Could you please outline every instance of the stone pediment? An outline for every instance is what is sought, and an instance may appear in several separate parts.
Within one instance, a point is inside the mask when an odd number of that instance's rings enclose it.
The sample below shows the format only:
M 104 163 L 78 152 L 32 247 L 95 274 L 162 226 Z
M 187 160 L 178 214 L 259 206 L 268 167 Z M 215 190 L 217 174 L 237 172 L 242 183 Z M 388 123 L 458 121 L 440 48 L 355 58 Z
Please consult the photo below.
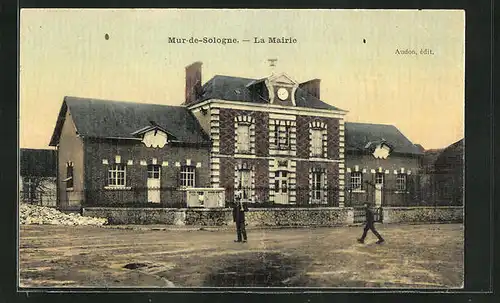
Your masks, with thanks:
M 281 74 L 269 76 L 265 81 L 269 94 L 269 100 L 271 104 L 274 104 L 288 106 L 295 106 L 295 93 L 299 85 L 298 83 L 286 74 L 283 73 Z
M 280 74 L 269 77 L 269 82 L 273 84 L 277 84 L 293 86 L 297 85 L 298 83 L 290 77 L 284 73 Z

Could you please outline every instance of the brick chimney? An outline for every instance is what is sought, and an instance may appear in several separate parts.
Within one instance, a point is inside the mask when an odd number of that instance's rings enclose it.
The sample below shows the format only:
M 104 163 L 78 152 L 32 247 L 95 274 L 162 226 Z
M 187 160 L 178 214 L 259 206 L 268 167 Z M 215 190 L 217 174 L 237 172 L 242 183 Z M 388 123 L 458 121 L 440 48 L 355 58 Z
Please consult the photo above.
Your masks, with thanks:
M 202 76 L 201 72 L 202 62 L 197 61 L 193 63 L 185 68 L 186 72 L 185 99 L 185 104 L 189 104 L 193 102 L 198 98 L 201 91 L 202 85 L 201 80 L 202 82 Z
M 303 89 L 310 94 L 319 99 L 320 99 L 320 79 L 313 79 L 300 84 L 299 83 L 299 87 Z

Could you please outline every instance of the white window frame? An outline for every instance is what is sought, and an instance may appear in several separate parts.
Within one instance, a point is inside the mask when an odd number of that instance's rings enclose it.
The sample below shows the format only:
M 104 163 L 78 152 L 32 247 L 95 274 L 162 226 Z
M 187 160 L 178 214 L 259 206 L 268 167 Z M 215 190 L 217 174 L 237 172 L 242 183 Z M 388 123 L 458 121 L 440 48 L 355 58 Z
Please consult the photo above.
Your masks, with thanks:
M 180 187 L 183 188 L 190 188 L 195 187 L 196 173 L 196 168 L 193 166 L 184 165 L 186 166 L 181 166 L 180 177 Z
M 375 175 L 375 184 L 381 184 L 383 186 L 385 183 L 385 177 L 384 173 L 377 172 Z M 378 181 L 381 180 L 381 182 Z
M 321 129 L 312 129 L 311 132 L 311 152 L 313 157 L 323 157 L 323 130 Z
M 251 150 L 250 133 L 251 131 L 250 126 L 252 126 L 248 123 L 244 123 L 240 122 L 237 124 L 236 137 L 237 135 L 236 141 L 237 139 L 237 149 L 239 153 L 249 153 Z M 246 129 L 246 133 L 241 131 L 242 129 Z
M 274 187 L 275 191 L 280 193 L 283 194 L 289 194 L 289 187 L 290 187 L 289 183 L 290 179 L 289 172 L 286 170 L 277 170 L 279 171 L 275 171 L 274 176 L 275 174 L 275 183 Z M 283 186 L 280 185 L 285 185 Z
M 160 179 L 161 169 L 161 165 L 160 165 L 150 164 L 152 165 L 148 165 L 148 178 L 151 179 Z
M 111 187 L 126 187 L 126 165 L 122 163 L 116 163 L 110 165 L 108 171 L 108 186 Z M 122 180 L 123 182 L 120 181 Z
M 360 191 L 362 190 L 362 186 L 363 178 L 362 172 L 351 172 L 350 180 L 351 188 L 354 191 Z M 353 186 L 356 185 L 358 186 Z M 355 181 L 357 182 L 354 182 Z
M 399 191 L 406 191 L 407 189 L 407 175 L 403 173 L 398 173 L 396 179 L 396 190 Z
M 311 183 L 312 181 L 311 196 L 311 201 L 314 203 L 323 203 L 324 193 L 325 173 L 321 171 L 313 171 L 312 174 L 312 178 Z M 319 187 L 318 185 L 319 182 Z
M 238 171 L 238 175 L 239 187 L 241 187 L 242 195 L 242 201 L 251 201 L 252 199 L 252 173 L 250 169 L 239 169 Z M 245 186 L 245 182 L 247 183 Z
M 291 149 L 291 126 L 289 125 L 282 125 L 276 124 L 275 127 L 275 144 L 277 149 L 282 150 L 287 150 Z M 282 131 L 281 128 L 285 128 Z

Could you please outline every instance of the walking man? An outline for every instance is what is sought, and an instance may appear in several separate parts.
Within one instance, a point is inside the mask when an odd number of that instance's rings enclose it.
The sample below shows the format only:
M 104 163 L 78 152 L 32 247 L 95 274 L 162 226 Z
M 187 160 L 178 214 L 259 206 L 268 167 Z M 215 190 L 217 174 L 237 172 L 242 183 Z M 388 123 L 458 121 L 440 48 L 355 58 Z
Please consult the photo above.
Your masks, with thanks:
M 364 239 L 366 238 L 368 230 L 371 230 L 373 233 L 378 239 L 377 243 L 375 244 L 380 244 L 384 242 L 384 240 L 381 235 L 377 232 L 374 226 L 374 215 L 372 211 L 369 207 L 368 203 L 364 203 L 366 218 L 366 224 L 361 238 L 357 240 L 360 243 L 364 243 Z
M 241 201 L 242 197 L 242 192 L 240 186 L 235 193 L 235 204 L 233 208 L 233 220 L 236 224 L 237 236 L 237 240 L 234 242 L 247 242 L 247 236 L 245 228 L 245 212 L 248 211 L 248 206 Z

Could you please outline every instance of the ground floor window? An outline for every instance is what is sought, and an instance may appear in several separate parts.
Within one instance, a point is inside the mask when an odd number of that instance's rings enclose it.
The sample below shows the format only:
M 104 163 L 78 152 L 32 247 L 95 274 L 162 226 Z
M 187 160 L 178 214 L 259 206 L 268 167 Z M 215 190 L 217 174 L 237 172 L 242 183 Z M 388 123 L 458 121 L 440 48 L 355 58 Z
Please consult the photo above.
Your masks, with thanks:
M 407 184 L 406 175 L 404 174 L 398 174 L 397 177 L 396 182 L 396 186 L 398 191 L 405 191 L 406 189 L 406 182 Z
M 241 187 L 242 197 L 240 197 L 244 200 L 248 200 L 247 201 L 252 199 L 252 192 L 251 194 L 252 188 L 252 182 L 251 171 L 248 169 L 240 169 L 238 172 L 239 186 Z
M 288 172 L 286 171 L 278 171 L 276 172 L 275 173 L 275 191 L 278 193 L 287 193 L 288 187 L 288 183 L 287 185 L 288 179 Z
M 160 179 L 160 165 L 148 165 L 148 178 L 151 179 Z
M 181 167 L 180 178 L 180 186 L 183 187 L 194 187 L 195 185 L 195 167 L 191 166 L 183 166 Z
M 351 182 L 351 189 L 354 190 L 361 190 L 362 188 L 362 173 L 360 172 L 353 172 L 352 171 L 350 180 Z
M 313 203 L 317 203 L 322 202 L 322 200 L 324 196 L 324 184 L 325 176 L 324 172 L 317 171 L 312 173 L 312 190 L 311 195 L 312 201 Z
M 380 173 L 376 173 L 375 179 L 375 183 L 378 184 L 383 185 L 384 183 L 384 174 L 379 172 Z
M 111 164 L 108 173 L 108 185 L 111 186 L 125 186 L 126 184 L 126 169 L 125 164 Z

